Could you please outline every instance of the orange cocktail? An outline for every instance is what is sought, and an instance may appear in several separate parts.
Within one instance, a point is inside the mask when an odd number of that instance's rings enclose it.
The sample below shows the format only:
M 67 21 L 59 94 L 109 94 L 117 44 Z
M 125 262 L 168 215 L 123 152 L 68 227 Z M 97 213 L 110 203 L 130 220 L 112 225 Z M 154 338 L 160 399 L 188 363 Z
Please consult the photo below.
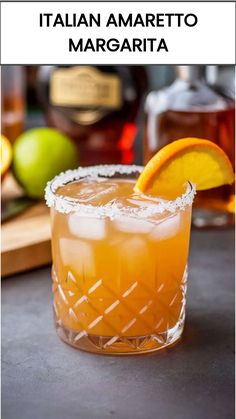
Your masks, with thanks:
M 184 326 L 188 251 L 191 219 L 191 209 L 194 192 L 192 185 L 186 183 L 180 196 L 171 201 L 168 196 L 157 197 L 134 192 L 135 181 L 143 168 L 135 166 L 98 166 L 70 171 L 57 177 L 48 185 L 46 193 L 47 203 L 51 207 L 52 219 L 53 285 L 55 318 L 58 335 L 66 342 L 78 348 L 94 352 L 120 354 L 144 353 L 157 350 L 172 344 L 180 338 Z

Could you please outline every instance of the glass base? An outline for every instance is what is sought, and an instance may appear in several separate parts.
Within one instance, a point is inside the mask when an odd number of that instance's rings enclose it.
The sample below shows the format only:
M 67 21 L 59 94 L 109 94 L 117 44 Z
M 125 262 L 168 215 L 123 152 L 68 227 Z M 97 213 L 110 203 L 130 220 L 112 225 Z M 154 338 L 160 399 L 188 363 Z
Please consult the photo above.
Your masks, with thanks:
M 78 349 L 85 351 L 99 354 L 122 355 L 135 355 L 149 353 L 157 351 L 173 345 L 179 340 L 182 334 L 184 326 L 184 312 L 182 316 L 174 327 L 165 332 L 146 336 L 108 336 L 101 336 L 90 334 L 83 332 L 80 333 L 72 331 L 67 328 L 59 321 L 55 319 L 55 324 L 58 336 L 66 343 Z
M 192 221 L 193 226 L 199 228 L 206 228 L 215 227 L 222 228 L 234 225 L 235 219 L 234 214 L 218 210 L 213 210 L 201 208 L 202 209 L 198 208 L 193 210 Z

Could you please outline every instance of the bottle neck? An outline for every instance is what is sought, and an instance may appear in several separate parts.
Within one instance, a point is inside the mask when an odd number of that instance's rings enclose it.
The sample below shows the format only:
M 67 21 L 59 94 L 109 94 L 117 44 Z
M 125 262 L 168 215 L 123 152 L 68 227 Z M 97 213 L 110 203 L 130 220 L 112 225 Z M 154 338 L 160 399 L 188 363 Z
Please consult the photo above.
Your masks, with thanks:
M 201 80 L 205 78 L 205 67 L 200 65 L 194 65 L 190 66 L 176 66 L 176 68 L 177 74 L 180 79 L 190 83 Z

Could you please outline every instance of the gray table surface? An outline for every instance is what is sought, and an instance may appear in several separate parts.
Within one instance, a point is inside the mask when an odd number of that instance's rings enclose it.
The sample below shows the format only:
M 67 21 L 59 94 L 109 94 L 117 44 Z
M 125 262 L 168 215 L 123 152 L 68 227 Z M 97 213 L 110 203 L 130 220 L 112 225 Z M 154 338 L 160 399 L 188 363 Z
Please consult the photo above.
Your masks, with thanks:
M 233 231 L 218 231 L 196 232 L 192 234 L 191 245 L 189 286 L 188 290 L 187 319 L 183 340 L 176 347 L 154 355 L 130 357 L 109 357 L 80 352 L 61 342 L 55 333 L 52 320 L 50 271 L 48 267 L 5 279 L 2 283 L 2 418 L 7 419 L 141 419 L 230 419 L 234 417 L 234 245 Z

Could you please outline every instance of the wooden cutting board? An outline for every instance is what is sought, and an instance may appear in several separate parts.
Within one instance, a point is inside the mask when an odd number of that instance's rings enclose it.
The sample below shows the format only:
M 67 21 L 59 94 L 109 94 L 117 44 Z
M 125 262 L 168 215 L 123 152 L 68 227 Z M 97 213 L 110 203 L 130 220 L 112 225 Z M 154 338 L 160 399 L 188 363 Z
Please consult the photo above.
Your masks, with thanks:
M 20 272 L 51 263 L 51 250 L 50 239 L 51 235 L 50 230 L 50 219 L 49 210 L 44 203 L 38 203 L 12 219 L 3 223 L 1 227 L 1 249 L 2 271 L 2 276 L 6 276 L 12 274 Z M 22 192 L 10 175 L 3 181 L 2 194 L 3 198 L 7 199 L 10 197 L 20 196 Z

